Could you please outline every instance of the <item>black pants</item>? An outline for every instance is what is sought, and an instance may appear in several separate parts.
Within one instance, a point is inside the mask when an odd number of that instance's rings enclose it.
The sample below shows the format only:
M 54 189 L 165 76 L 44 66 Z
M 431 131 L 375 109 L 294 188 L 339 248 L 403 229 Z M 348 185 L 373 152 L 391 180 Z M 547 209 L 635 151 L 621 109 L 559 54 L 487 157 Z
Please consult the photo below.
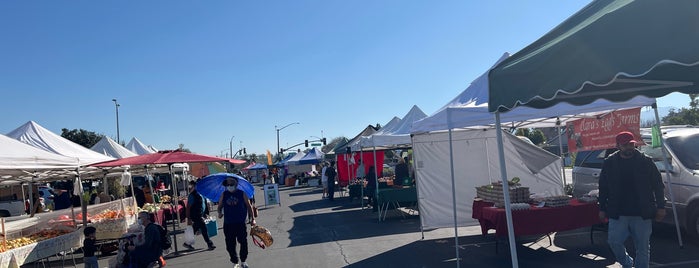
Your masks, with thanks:
M 328 180 L 328 196 L 330 201 L 333 201 L 334 199 L 335 185 L 335 181 Z
M 240 245 L 240 261 L 245 262 L 248 255 L 247 228 L 245 223 L 224 223 L 224 231 L 226 246 L 226 250 L 228 251 L 231 263 L 238 263 L 239 259 L 238 255 L 236 251 L 236 240 Z
M 205 242 L 210 246 L 213 245 L 213 244 L 209 237 L 207 228 L 205 223 L 203 217 L 199 216 L 200 217 L 195 217 L 193 216 L 191 220 L 192 220 L 192 227 L 195 234 L 198 230 L 200 230 Z

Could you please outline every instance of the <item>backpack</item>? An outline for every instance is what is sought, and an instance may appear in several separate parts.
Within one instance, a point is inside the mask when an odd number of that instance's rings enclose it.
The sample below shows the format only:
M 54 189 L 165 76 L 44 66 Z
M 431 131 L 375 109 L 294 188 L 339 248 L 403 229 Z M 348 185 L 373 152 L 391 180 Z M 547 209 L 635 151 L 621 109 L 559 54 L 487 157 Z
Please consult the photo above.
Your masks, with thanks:
M 160 235 L 161 247 L 163 250 L 167 250 L 171 248 L 172 246 L 172 241 L 170 236 L 169 235 L 167 230 L 160 225 L 159 224 L 155 224 L 157 227 L 159 231 Z

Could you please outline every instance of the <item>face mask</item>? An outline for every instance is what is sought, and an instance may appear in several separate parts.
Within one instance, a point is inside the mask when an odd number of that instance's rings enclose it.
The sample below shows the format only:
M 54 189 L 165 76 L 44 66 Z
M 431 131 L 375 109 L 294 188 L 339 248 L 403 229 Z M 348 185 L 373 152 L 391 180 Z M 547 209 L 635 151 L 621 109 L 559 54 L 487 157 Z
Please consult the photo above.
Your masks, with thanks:
M 230 192 L 234 192 L 236 189 L 236 187 L 234 186 L 227 186 L 227 190 Z

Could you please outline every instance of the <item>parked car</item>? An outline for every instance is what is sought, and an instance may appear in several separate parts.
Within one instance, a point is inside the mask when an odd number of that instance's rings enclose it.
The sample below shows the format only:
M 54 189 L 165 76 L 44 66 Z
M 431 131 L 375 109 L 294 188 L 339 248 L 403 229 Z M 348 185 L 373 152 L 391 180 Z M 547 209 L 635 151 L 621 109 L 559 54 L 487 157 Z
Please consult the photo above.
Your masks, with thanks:
M 18 216 L 24 214 L 25 210 L 25 205 L 23 201 L 21 200 L 10 200 L 6 201 L 0 201 L 0 217 L 5 217 Z
M 699 237 L 699 128 L 681 126 L 683 127 L 666 127 L 662 129 L 665 147 L 668 153 L 670 170 L 665 169 L 662 150 L 658 147 L 654 149 L 651 145 L 651 138 L 650 129 L 642 129 L 641 134 L 642 138 L 646 144 L 638 147 L 639 150 L 653 158 L 663 177 L 668 214 L 664 221 L 671 223 L 675 222 L 672 213 L 669 191 L 669 182 L 671 180 L 679 224 L 692 236 Z M 598 188 L 599 176 L 604 158 L 615 150 L 598 150 L 594 151 L 584 151 L 578 152 L 572 173 L 573 185 L 573 196 L 578 197 Z
M 54 205 L 53 201 L 56 196 L 57 196 L 53 189 L 47 186 L 39 186 L 38 189 L 38 193 L 41 199 L 42 197 L 44 202 L 45 203 L 43 203 L 46 209 L 53 209 Z

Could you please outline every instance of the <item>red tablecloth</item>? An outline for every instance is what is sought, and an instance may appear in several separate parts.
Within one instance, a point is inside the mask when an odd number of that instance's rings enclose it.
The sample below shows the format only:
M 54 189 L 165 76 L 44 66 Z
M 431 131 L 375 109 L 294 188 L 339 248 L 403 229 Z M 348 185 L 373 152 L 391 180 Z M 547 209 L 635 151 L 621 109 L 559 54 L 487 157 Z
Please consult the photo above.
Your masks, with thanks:
M 532 207 L 528 210 L 522 210 L 512 211 L 513 224 L 515 235 L 526 235 L 547 234 L 553 232 L 570 230 L 590 226 L 597 224 L 602 223 L 598 216 L 599 209 L 597 204 L 591 203 L 584 203 L 574 199 L 570 205 L 561 207 L 546 207 L 540 208 L 536 207 Z M 504 208 L 494 208 L 492 203 L 478 200 L 474 200 L 472 207 L 472 218 L 479 220 L 481 226 L 482 234 L 487 234 L 488 230 L 492 229 L 496 230 L 496 236 L 507 236 L 507 230 L 506 216 Z
M 164 224 L 166 220 L 173 219 L 177 218 L 177 214 L 172 212 L 172 206 L 168 207 L 167 207 L 159 209 L 156 213 L 156 222 L 162 225 Z M 182 216 L 182 221 L 186 220 L 185 216 L 186 217 L 184 208 L 181 204 L 177 206 L 177 210 Z

